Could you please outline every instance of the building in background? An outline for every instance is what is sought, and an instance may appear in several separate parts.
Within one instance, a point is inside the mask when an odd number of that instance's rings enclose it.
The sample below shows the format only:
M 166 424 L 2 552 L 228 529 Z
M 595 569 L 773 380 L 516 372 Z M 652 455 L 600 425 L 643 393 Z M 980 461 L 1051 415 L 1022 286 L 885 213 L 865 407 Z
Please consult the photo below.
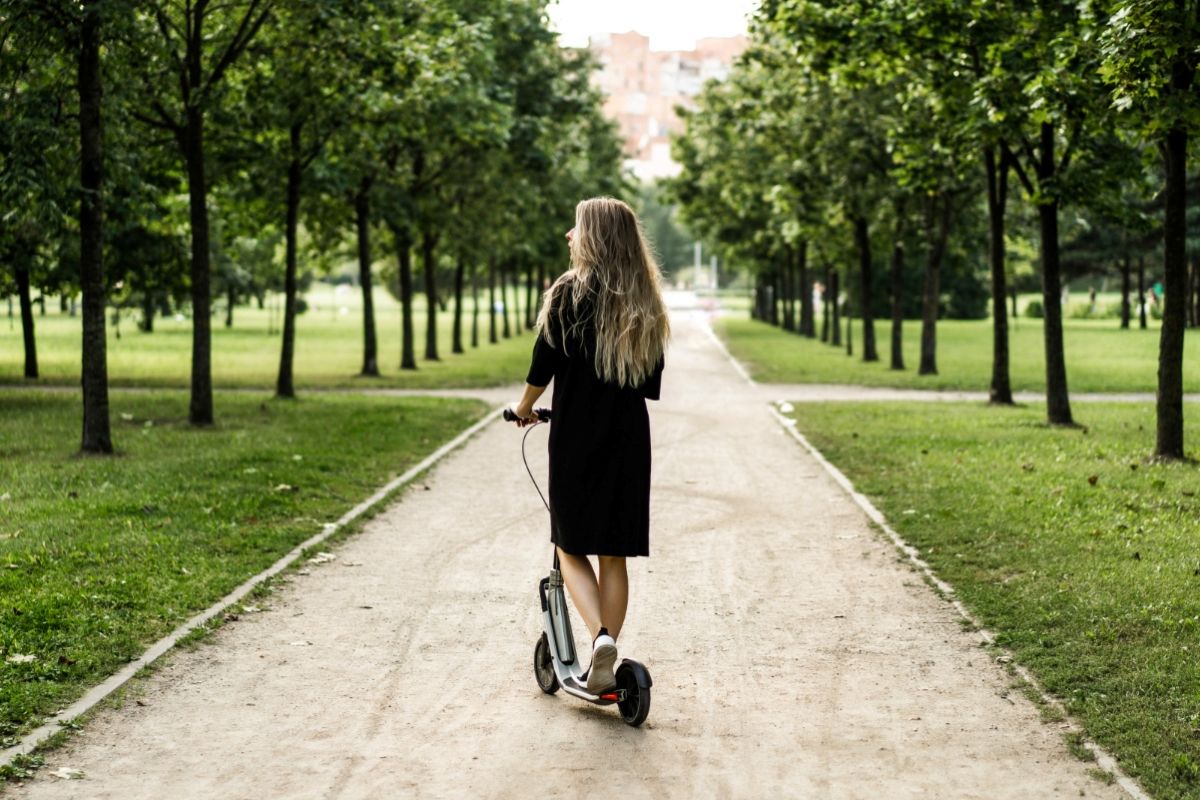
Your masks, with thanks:
M 735 60 L 749 43 L 745 36 L 699 39 L 692 51 L 651 51 L 648 37 L 632 32 L 621 34 L 600 34 L 589 37 L 589 47 L 600 65 L 592 80 L 606 95 L 604 110 L 606 115 L 618 124 L 628 165 L 642 181 L 678 174 L 679 165 L 670 158 L 669 135 L 681 131 L 682 125 L 674 110 L 676 106 L 693 107 L 694 99 L 708 80 L 726 78 Z

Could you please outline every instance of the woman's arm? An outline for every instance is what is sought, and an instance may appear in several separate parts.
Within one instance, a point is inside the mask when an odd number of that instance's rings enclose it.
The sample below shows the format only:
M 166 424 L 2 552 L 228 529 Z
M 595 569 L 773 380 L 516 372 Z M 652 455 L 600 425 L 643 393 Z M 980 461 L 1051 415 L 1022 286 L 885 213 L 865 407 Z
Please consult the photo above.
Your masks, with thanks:
M 542 395 L 547 387 L 543 386 L 539 387 L 527 383 L 521 398 L 513 408 L 514 413 L 520 418 L 517 423 L 521 427 L 538 422 L 537 418 L 533 412 L 533 405 Z

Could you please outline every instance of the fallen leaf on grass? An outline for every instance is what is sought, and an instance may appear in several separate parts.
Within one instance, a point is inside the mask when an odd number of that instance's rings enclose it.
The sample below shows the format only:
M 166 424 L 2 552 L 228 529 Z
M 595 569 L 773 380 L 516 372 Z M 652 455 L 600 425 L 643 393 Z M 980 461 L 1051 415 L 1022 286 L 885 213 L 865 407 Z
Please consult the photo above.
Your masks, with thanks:
M 84 778 L 84 772 L 79 769 L 67 767 L 62 767 L 49 773 L 51 776 L 67 780 L 79 780 Z
M 245 605 L 242 609 L 243 613 L 256 613 L 260 611 L 260 607 L 253 605 Z
M 120 415 L 121 420 L 126 421 L 133 421 L 134 415 L 123 411 Z
M 258 468 L 251 467 L 243 469 L 243 474 L 255 474 L 259 472 Z
M 282 484 L 282 483 L 275 486 L 274 491 L 279 492 L 294 492 L 298 491 L 296 487 L 288 484 Z
M 1100 476 L 1096 474 L 1088 476 L 1087 480 L 1090 485 L 1095 486 L 1097 485 L 1099 477 Z
M 11 493 L 7 492 L 2 493 L 4 494 L 0 494 L 0 501 L 7 502 L 11 500 Z
M 7 662 L 12 663 L 30 663 L 36 660 L 36 655 L 30 654 L 11 654 L 6 659 Z
M 338 557 L 336 555 L 325 551 L 319 551 L 316 556 L 307 559 L 307 563 L 314 564 L 320 564 L 329 562 L 334 560 Z

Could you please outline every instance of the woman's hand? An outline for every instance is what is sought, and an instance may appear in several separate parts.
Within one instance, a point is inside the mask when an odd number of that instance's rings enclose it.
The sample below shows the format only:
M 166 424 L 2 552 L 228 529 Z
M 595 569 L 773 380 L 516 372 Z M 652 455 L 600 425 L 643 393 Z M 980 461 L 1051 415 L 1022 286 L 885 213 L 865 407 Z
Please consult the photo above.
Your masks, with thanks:
M 532 403 L 521 401 L 512 406 L 513 412 L 519 419 L 515 421 L 517 425 L 522 428 L 530 425 L 535 424 L 539 421 L 532 408 Z

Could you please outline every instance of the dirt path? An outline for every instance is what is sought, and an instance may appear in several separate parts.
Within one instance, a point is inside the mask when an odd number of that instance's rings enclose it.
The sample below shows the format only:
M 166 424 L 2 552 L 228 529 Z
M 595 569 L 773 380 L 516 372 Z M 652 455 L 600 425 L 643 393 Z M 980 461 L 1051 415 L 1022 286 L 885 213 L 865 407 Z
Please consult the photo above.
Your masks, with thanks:
M 613 712 L 538 691 L 530 665 L 539 624 L 534 585 L 550 563 L 546 515 L 521 466 L 517 429 L 494 424 L 436 468 L 430 478 L 337 549 L 337 556 L 273 595 L 266 609 L 225 627 L 194 651 L 177 653 L 120 709 L 102 712 L 65 747 L 49 755 L 41 777 L 9 795 L 32 798 L 433 798 L 624 797 L 971 798 L 1122 797 L 1122 793 L 1087 776 L 1087 765 L 1069 756 L 1058 725 L 1045 724 L 944 602 L 868 527 L 862 514 L 806 453 L 776 427 L 757 391 L 738 376 L 695 319 L 680 315 L 664 381 L 664 400 L 651 408 L 655 452 L 651 558 L 631 563 L 632 611 L 620 649 L 645 661 L 656 679 L 648 725 L 629 730 Z M 529 435 L 535 473 L 545 474 L 544 428 Z M 83 770 L 82 780 L 58 780 L 48 774 L 64 766 Z

